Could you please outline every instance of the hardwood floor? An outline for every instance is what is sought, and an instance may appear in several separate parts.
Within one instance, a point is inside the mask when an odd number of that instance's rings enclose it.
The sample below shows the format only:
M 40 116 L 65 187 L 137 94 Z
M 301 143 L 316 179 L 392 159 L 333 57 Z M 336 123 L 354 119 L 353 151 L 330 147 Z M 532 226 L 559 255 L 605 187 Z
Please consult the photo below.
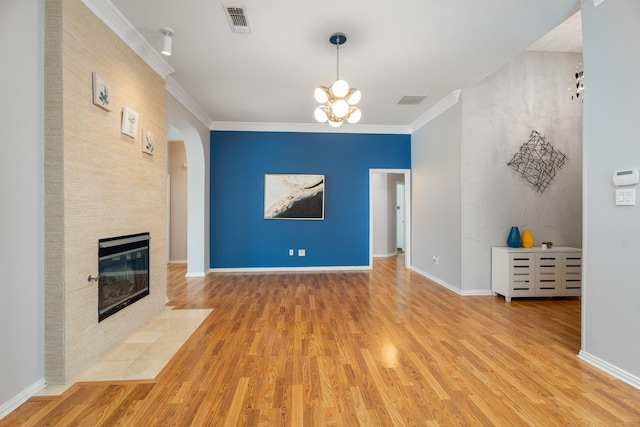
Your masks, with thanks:
M 169 303 L 178 309 L 210 307 L 214 310 L 154 380 L 77 383 L 61 396 L 32 398 L 0 422 L 0 426 L 28 425 L 129 426 L 221 426 L 252 425 L 265 426 L 448 425 L 517 426 L 640 425 L 640 391 L 580 361 L 576 356 L 580 346 L 580 301 L 576 299 L 517 300 L 509 304 L 501 297 L 462 297 L 406 269 L 395 258 L 375 259 L 372 272 L 211 274 L 203 279 L 184 279 L 184 265 L 169 265 Z

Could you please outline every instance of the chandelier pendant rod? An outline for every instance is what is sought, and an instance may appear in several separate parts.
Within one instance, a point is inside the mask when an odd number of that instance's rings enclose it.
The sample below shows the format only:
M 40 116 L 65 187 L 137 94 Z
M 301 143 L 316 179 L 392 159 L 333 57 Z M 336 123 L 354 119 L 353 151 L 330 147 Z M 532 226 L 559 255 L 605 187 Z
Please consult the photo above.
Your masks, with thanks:
M 336 62 L 337 66 L 336 75 L 336 80 L 339 80 L 339 48 L 340 44 L 339 41 L 336 45 L 337 58 Z

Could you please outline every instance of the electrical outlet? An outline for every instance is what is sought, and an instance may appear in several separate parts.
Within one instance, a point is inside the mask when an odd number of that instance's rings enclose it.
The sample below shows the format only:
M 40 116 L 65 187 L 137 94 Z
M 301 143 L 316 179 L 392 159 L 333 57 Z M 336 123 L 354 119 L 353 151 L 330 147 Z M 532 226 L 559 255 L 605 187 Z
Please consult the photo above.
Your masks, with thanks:
M 439 259 L 438 255 L 433 255 L 433 261 L 436 265 L 437 264 L 439 263 Z
M 298 251 L 298 255 L 299 257 L 303 257 L 306 256 L 306 250 L 304 249 L 299 249 Z
M 289 256 L 294 256 L 294 249 L 289 249 Z

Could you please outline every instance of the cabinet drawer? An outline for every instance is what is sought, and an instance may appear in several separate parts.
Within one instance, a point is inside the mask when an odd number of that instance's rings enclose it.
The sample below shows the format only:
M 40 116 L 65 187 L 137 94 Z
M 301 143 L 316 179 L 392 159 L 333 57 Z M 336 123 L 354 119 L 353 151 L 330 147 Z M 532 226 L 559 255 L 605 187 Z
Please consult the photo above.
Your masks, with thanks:
M 582 287 L 582 255 L 579 253 L 570 253 L 564 254 L 563 265 L 563 276 L 562 280 L 563 284 L 563 295 L 580 296 Z
M 560 278 L 561 254 L 544 254 L 540 253 L 536 255 L 536 269 L 537 275 L 535 296 L 554 296 L 558 294 L 560 285 Z
M 532 254 L 510 254 L 509 265 L 509 291 L 512 296 L 531 296 L 534 292 L 534 288 L 535 260 Z

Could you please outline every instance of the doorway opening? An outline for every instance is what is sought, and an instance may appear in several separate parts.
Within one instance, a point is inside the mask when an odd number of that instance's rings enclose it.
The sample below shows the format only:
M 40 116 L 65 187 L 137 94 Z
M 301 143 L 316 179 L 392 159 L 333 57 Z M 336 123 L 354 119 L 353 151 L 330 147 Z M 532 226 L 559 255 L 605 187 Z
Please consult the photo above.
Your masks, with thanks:
M 370 213 L 369 223 L 370 227 L 369 234 L 369 267 L 373 267 L 373 257 L 395 255 L 400 251 L 403 251 L 405 268 L 410 268 L 411 262 L 411 213 L 410 202 L 411 174 L 409 169 L 370 169 L 369 189 Z M 397 192 L 401 191 L 400 197 Z
M 208 270 L 206 262 L 209 253 L 207 240 L 208 228 L 206 219 L 208 214 L 206 193 L 207 185 L 207 178 L 205 166 L 205 159 L 203 142 L 195 127 L 183 120 L 177 120 L 169 128 L 167 135 L 167 141 L 182 141 L 184 145 L 184 151 L 186 155 L 186 161 L 181 163 L 181 167 L 186 170 L 186 185 L 182 188 L 174 186 L 176 180 L 171 177 L 168 168 L 167 173 L 167 183 L 168 189 L 167 208 L 168 212 L 172 212 L 171 203 L 179 203 L 180 196 L 177 192 L 187 192 L 181 196 L 186 199 L 186 254 L 187 270 L 186 277 L 204 277 Z M 184 230 L 180 234 L 171 228 L 172 217 L 169 213 L 168 218 L 167 248 L 177 244 L 176 239 L 185 239 Z M 172 192 L 170 186 L 174 187 Z
M 404 181 L 396 181 L 396 246 L 398 252 L 404 252 L 404 235 L 405 217 L 404 194 Z

